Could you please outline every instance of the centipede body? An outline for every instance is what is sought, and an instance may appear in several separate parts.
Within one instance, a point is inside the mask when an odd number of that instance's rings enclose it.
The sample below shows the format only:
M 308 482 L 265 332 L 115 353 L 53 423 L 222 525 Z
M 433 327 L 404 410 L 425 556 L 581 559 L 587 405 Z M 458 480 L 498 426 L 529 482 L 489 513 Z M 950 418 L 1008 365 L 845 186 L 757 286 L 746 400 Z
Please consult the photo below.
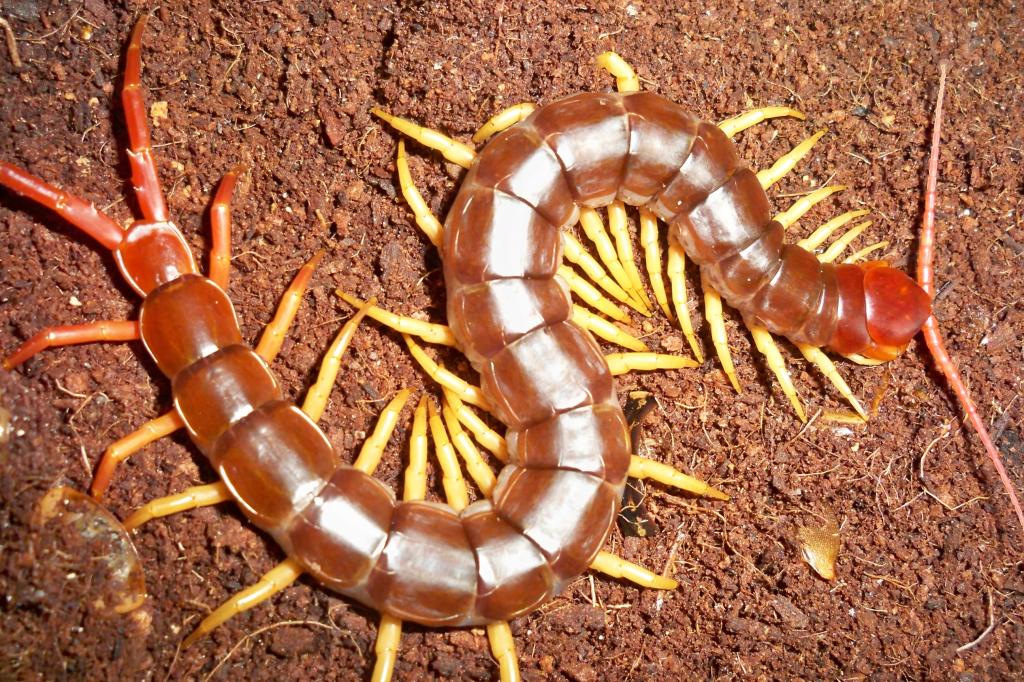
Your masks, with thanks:
M 99 360 L 103 358 L 103 353 L 101 352 L 97 352 L 99 353 L 94 353 L 89 356 L 91 357 L 95 357 L 94 364 L 98 364 Z M 108 275 L 103 271 L 101 271 L 98 276 L 97 281 L 104 280 Z M 383 157 L 381 158 L 386 158 L 386 149 L 385 151 L 382 147 L 381 153 L 382 152 L 381 156 Z M 103 444 L 101 443 L 97 443 L 97 446 L 101 446 Z M 808 465 L 808 469 L 810 469 L 815 468 Z M 696 421 L 694 420 L 693 424 L 696 426 Z M 126 361 L 125 365 L 129 364 L 127 360 Z M 853 164 L 857 163 L 854 160 Z M 724 114 L 725 110 L 723 110 Z M 826 468 L 828 467 L 824 467 L 822 468 Z M 599 584 L 599 588 L 600 590 L 600 586 Z M 899 371 L 902 372 L 902 370 Z M 167 97 L 170 98 L 172 97 Z

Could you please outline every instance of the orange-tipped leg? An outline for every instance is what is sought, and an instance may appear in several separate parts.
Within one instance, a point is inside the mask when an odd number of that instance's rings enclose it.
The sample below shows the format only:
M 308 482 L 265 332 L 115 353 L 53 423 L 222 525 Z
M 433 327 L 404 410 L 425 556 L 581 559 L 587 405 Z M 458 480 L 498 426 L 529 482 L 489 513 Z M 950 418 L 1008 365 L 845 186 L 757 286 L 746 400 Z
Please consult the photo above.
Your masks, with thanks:
M 111 481 L 114 472 L 118 465 L 145 446 L 183 427 L 184 423 L 176 411 L 172 410 L 163 415 L 147 422 L 135 431 L 117 441 L 107 448 L 100 460 L 91 488 L 91 494 L 97 498 L 102 498 Z
M 3 361 L 3 368 L 9 370 L 21 364 L 45 349 L 101 341 L 130 341 L 139 339 L 139 326 L 137 321 L 98 321 L 90 323 L 75 325 L 49 327 L 37 333 Z
M 209 277 L 223 290 L 227 290 L 230 272 L 231 226 L 231 212 L 230 203 L 236 183 L 238 175 L 244 171 L 244 166 L 240 164 L 232 168 L 222 179 L 213 201 L 211 211 L 212 245 L 210 256 Z
M 147 221 L 166 221 L 168 217 L 166 205 L 158 177 L 154 155 L 152 149 L 145 105 L 145 92 L 141 83 L 141 41 L 148 16 L 143 15 L 137 22 L 132 32 L 126 56 L 122 101 L 130 144 L 128 154 L 132 172 L 132 184 L 143 215 Z

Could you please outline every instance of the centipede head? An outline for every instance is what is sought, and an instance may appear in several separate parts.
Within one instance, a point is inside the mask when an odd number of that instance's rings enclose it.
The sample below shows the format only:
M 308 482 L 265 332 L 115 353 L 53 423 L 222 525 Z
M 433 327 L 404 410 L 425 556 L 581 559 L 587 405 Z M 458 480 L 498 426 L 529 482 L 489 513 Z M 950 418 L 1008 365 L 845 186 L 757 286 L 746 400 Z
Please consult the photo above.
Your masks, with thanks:
M 194 257 L 179 228 L 171 222 L 137 221 L 131 225 L 114 251 L 115 260 L 124 278 L 140 295 L 145 296 L 154 289 L 185 274 L 198 272 Z
M 931 314 L 931 303 L 929 297 L 917 283 L 902 271 L 891 267 L 885 261 L 875 261 L 857 265 L 845 264 L 838 267 L 836 272 L 841 297 L 840 316 L 834 337 L 829 346 L 842 354 L 859 354 L 873 359 L 886 361 L 893 359 L 903 352 Z

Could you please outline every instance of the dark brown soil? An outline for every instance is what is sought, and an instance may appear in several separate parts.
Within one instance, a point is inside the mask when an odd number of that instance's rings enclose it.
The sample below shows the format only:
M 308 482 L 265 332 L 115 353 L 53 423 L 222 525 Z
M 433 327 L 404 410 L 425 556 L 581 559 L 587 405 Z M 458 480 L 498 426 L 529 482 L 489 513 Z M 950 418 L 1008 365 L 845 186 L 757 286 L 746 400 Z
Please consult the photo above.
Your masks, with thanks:
M 209 248 L 207 207 L 218 177 L 240 160 L 251 167 L 236 193 L 232 293 L 248 340 L 255 340 L 297 267 L 320 247 L 328 252 L 275 368 L 293 396 L 309 384 L 330 338 L 351 311 L 332 294 L 338 286 L 402 312 L 443 321 L 444 295 L 437 255 L 396 195 L 395 136 L 368 115 L 376 104 L 466 140 L 480 122 L 506 105 L 613 87 L 592 59 L 612 47 L 636 66 L 646 85 L 715 121 L 756 105 L 786 102 L 807 112 L 810 122 L 778 121 L 741 135 L 740 151 L 761 168 L 820 125 L 832 132 L 773 196 L 803 191 L 833 178 L 852 188 L 805 219 L 801 233 L 840 210 L 871 206 L 875 221 L 867 237 L 892 240 L 886 256 L 901 266 L 913 266 L 939 61 L 952 63 L 939 190 L 938 317 L 1018 488 L 1023 488 L 1022 415 L 1024 116 L 1024 28 L 1017 4 L 955 10 L 944 4 L 838 2 L 827 5 L 667 2 L 376 4 L 164 2 L 149 26 L 143 78 L 153 101 L 169 103 L 154 135 L 170 209 L 198 254 Z M 745 392 L 734 394 L 714 361 L 697 369 L 624 379 L 622 387 L 645 386 L 662 398 L 645 431 L 656 457 L 711 480 L 734 496 L 730 503 L 701 502 L 651 487 L 650 507 L 661 533 L 647 540 L 612 538 L 613 550 L 660 572 L 672 556 L 680 590 L 663 595 L 599 576 L 582 578 L 552 604 L 512 624 L 526 679 L 836 678 L 1018 679 L 1024 669 L 1022 533 L 981 449 L 920 344 L 881 369 L 839 364 L 858 396 L 878 412 L 864 428 L 797 420 L 734 316 L 729 333 Z M 188 651 L 179 642 L 209 610 L 283 559 L 281 551 L 226 504 L 152 522 L 135 535 L 151 594 L 145 609 L 124 617 L 95 610 L 90 597 L 104 582 L 104 564 L 59 526 L 33 527 L 32 510 L 46 490 L 62 483 L 84 491 L 106 445 L 168 408 L 170 389 L 138 344 L 81 346 L 48 352 L 0 380 L 3 405 L 15 416 L 8 450 L 0 453 L 0 679 L 362 679 L 372 666 L 377 615 L 304 581 L 230 622 Z M 119 221 L 131 217 L 123 119 L 116 95 L 126 36 L 143 2 L 15 0 L 0 10 L 13 26 L 24 67 L 17 72 L 0 52 L 0 157 L 94 200 Z M 0 327 L 4 353 L 45 325 L 133 317 L 139 305 L 106 254 L 52 215 L 0 191 Z M 346 457 L 360 444 L 385 398 L 404 386 L 433 391 L 395 336 L 369 324 L 358 334 L 322 424 Z M 200 455 L 180 436 L 147 447 L 118 472 L 108 503 L 121 518 L 146 500 L 214 479 Z M 397 670 L 399 679 L 489 679 L 496 675 L 483 632 L 407 628 Z M 829 514 L 840 520 L 843 544 L 835 583 L 817 578 L 800 558 L 797 529 Z M 442 215 L 454 196 L 461 172 L 414 145 L 413 169 L 432 208 Z M 809 411 L 843 408 L 834 391 L 784 346 Z M 396 486 L 409 425 L 403 421 L 379 475 Z M 654 348 L 678 347 L 678 333 L 659 319 L 643 330 Z

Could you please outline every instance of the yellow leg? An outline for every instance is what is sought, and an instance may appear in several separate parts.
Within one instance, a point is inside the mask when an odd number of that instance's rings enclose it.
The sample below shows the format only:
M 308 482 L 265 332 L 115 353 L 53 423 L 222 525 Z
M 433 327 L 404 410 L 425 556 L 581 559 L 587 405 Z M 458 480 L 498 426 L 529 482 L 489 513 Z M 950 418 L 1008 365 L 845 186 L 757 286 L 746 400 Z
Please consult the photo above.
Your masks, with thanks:
M 605 358 L 614 377 L 633 371 L 648 371 L 672 369 L 691 368 L 698 366 L 697 362 L 689 358 L 673 355 L 645 352 L 638 352 L 634 353 L 617 353 L 606 355 Z
M 480 388 L 470 384 L 453 373 L 429 357 L 419 345 L 415 343 L 409 335 L 403 333 L 403 337 L 412 356 L 435 382 L 457 394 L 462 400 L 485 410 L 489 410 L 489 405 Z
M 815 230 L 811 235 L 797 242 L 797 245 L 809 251 L 814 251 L 826 241 L 831 235 L 835 231 L 850 221 L 870 213 L 870 209 L 862 209 L 853 211 L 847 212 L 828 221 Z
M 769 106 L 745 112 L 735 117 L 723 121 L 717 125 L 729 138 L 759 123 L 769 119 L 789 116 L 802 120 L 806 118 L 804 114 L 789 107 L 777 106 Z
M 485 496 L 489 497 L 497 481 L 494 473 L 484 460 L 479 450 L 463 428 L 447 398 L 443 401 L 442 414 L 453 444 L 465 462 L 467 471 L 479 489 Z
M 430 210 L 414 182 L 409 168 L 404 139 L 399 139 L 396 163 L 398 172 L 400 188 L 407 204 L 413 212 L 416 223 L 421 230 L 436 248 L 441 248 L 443 236 L 443 226 Z
M 307 393 L 301 409 L 314 421 L 318 421 L 326 407 L 328 399 L 341 365 L 341 359 L 352 339 L 359 324 L 366 315 L 368 308 L 375 303 L 375 299 L 371 299 L 362 306 L 342 328 L 330 346 L 321 364 L 317 380 Z
M 649 478 L 663 484 L 683 490 L 705 497 L 726 501 L 730 499 L 728 495 L 700 480 L 682 473 L 670 466 L 650 459 L 634 455 L 631 459 L 628 475 L 634 478 L 643 480 Z
M 596 60 L 597 65 L 605 70 L 611 75 L 616 78 L 617 90 L 622 93 L 639 91 L 640 88 L 639 79 L 631 66 L 617 53 L 610 51 L 599 54 Z
M 645 254 L 645 265 L 655 298 L 661 308 L 668 319 L 672 320 L 672 314 L 662 276 L 662 255 L 657 220 L 653 213 L 645 209 L 640 209 L 640 242 Z
M 594 314 L 579 306 L 574 304 L 573 308 L 574 312 L 572 319 L 575 323 L 591 332 L 595 335 L 608 341 L 637 352 L 648 351 L 647 346 L 638 339 L 620 329 L 610 322 Z
M 723 369 L 733 387 L 737 393 L 742 392 L 731 356 L 726 334 L 721 297 L 702 277 L 702 287 L 704 292 L 705 312 L 705 317 L 708 322 L 713 344 Z
M 814 364 L 863 419 L 867 421 L 867 414 L 859 403 L 848 385 L 839 373 L 835 365 L 820 348 L 798 343 L 797 347 L 808 361 Z
M 110 445 L 101 457 L 91 488 L 91 495 L 100 500 L 109 486 L 114 472 L 118 465 L 147 445 L 183 427 L 184 423 L 176 411 L 172 409 L 159 417 L 148 421 L 135 431 Z
M 428 450 L 427 425 L 427 397 L 422 395 L 414 414 L 414 419 L 409 448 L 409 462 L 405 471 L 403 493 L 403 500 L 421 500 L 425 498 L 426 492 L 426 473 Z
M 369 475 L 373 473 L 379 464 L 386 446 L 394 430 L 401 412 L 411 394 L 411 390 L 407 388 L 399 391 L 396 395 L 385 407 L 379 416 L 373 432 L 365 441 L 353 465 L 357 469 Z
M 703 363 L 704 357 L 693 328 L 688 306 L 686 289 L 685 270 L 685 252 L 670 233 L 669 240 L 669 248 L 667 260 L 667 274 L 671 285 L 672 299 L 679 325 L 693 352 L 698 362 Z
M 884 364 L 885 361 L 866 357 L 862 355 L 854 353 L 844 355 L 847 359 L 859 365 L 866 366 L 878 366 Z
M 487 625 L 487 632 L 492 654 L 499 664 L 499 676 L 500 682 L 520 682 L 521 678 L 514 641 L 507 622 L 498 622 Z
M 865 221 L 853 227 L 829 245 L 825 252 L 817 256 L 821 262 L 833 262 L 849 244 L 861 234 L 874 221 Z
M 374 668 L 370 678 L 371 682 L 389 682 L 393 675 L 402 633 L 402 621 L 382 613 L 379 625 L 378 633 L 375 645 L 375 652 L 376 658 Z
M 435 455 L 442 470 L 442 484 L 449 505 L 458 512 L 464 509 L 469 503 L 468 490 L 454 449 L 441 416 L 434 405 L 433 401 L 428 401 L 429 428 L 434 445 Z
M 265 328 L 255 351 L 258 355 L 269 363 L 277 356 L 283 343 L 287 330 L 296 316 L 303 295 L 315 269 L 325 253 L 321 250 L 316 253 L 313 258 L 302 267 L 284 294 L 273 319 Z
M 428 403 L 430 429 L 435 447 L 435 454 L 441 466 L 443 474 L 442 481 L 447 502 L 457 512 L 461 512 L 468 504 L 468 494 L 458 461 L 447 435 L 443 421 L 436 411 L 432 402 Z M 500 678 L 503 682 L 520 679 L 513 640 L 506 621 L 488 625 L 488 635 L 495 658 L 499 664 Z M 452 422 L 458 423 L 453 414 Z
M 631 240 L 627 225 L 627 218 L 625 205 L 621 201 L 615 200 L 608 207 L 609 229 L 614 239 L 617 256 L 625 271 L 630 283 L 631 292 L 641 300 L 647 308 L 651 308 L 651 302 L 645 291 L 639 272 L 635 264 Z
M 843 262 L 848 264 L 857 262 L 864 259 L 873 252 L 886 249 L 890 244 L 888 240 L 883 240 L 859 250 L 850 256 L 846 258 Z
M 809 138 L 805 140 L 779 159 L 771 168 L 763 170 L 757 173 L 757 178 L 763 189 L 767 189 L 791 171 L 802 158 L 808 154 L 814 145 L 827 131 L 823 129 L 817 132 Z
M 532 103 L 520 103 L 505 109 L 491 117 L 472 137 L 473 143 L 480 144 L 499 132 L 503 131 L 524 120 L 536 109 L 536 105 Z
M 199 626 L 183 641 L 182 648 L 187 648 L 233 616 L 250 609 L 279 592 L 292 583 L 302 574 L 303 570 L 297 562 L 291 559 L 286 559 L 268 572 L 255 584 L 239 592 L 222 604 L 201 622 Z
M 631 305 L 644 315 L 650 317 L 650 312 L 639 297 L 632 290 L 632 283 L 618 257 L 609 235 L 600 216 L 595 209 L 583 208 L 580 210 L 579 223 L 590 241 L 594 244 L 600 259 L 616 282 L 627 294 L 632 301 Z
M 789 400 L 802 423 L 806 421 L 806 415 L 785 363 L 771 334 L 763 326 L 747 326 L 753 338 L 756 347 L 765 358 L 769 368 L 774 374 L 779 383 L 782 390 Z
M 476 156 L 476 152 L 468 146 L 432 129 L 425 128 L 411 121 L 394 116 L 377 107 L 370 111 L 396 130 L 429 148 L 439 151 L 448 160 L 465 168 L 469 168 Z
M 635 301 L 608 275 L 604 269 L 569 232 L 564 232 L 562 236 L 564 248 L 564 258 L 582 269 L 587 276 L 600 288 L 617 300 L 630 306 L 640 312 Z
M 456 392 L 442 385 L 442 389 L 446 401 L 450 406 L 458 421 L 470 431 L 479 443 L 503 463 L 507 463 L 509 458 L 505 438 L 488 426 L 483 420 L 464 404 Z
M 673 579 L 658 575 L 640 566 L 611 553 L 601 550 L 590 565 L 590 568 L 615 578 L 628 580 L 643 587 L 651 589 L 672 590 L 678 588 L 678 583 Z
M 775 216 L 773 220 L 780 223 L 784 229 L 787 229 L 809 211 L 812 207 L 831 195 L 848 188 L 844 185 L 834 185 L 820 188 L 802 197 L 792 204 L 789 208 Z
M 414 413 L 414 419 L 409 448 L 409 462 L 405 471 L 403 491 L 403 501 L 424 500 L 426 492 L 427 470 L 427 397 L 422 396 Z M 400 642 L 403 621 L 388 614 L 381 614 L 381 618 L 375 648 L 376 660 L 371 680 L 385 682 L 391 679 L 394 669 Z
M 558 268 L 558 273 L 566 282 L 571 292 L 584 302 L 608 316 L 617 321 L 628 323 L 630 317 L 610 300 L 602 295 L 598 290 L 585 279 L 579 276 L 569 267 L 563 265 Z
M 209 506 L 226 501 L 231 501 L 232 497 L 225 483 L 220 481 L 210 484 L 190 487 L 180 493 L 155 499 L 151 501 L 133 513 L 123 524 L 127 530 L 132 530 L 153 519 L 205 506 Z
M 367 309 L 367 316 L 400 333 L 416 336 L 429 343 L 455 347 L 457 343 L 449 327 L 445 325 L 431 323 L 406 316 L 402 316 L 374 305 Z M 358 308 L 363 306 L 364 302 L 351 295 L 339 290 L 337 295 L 351 305 Z

